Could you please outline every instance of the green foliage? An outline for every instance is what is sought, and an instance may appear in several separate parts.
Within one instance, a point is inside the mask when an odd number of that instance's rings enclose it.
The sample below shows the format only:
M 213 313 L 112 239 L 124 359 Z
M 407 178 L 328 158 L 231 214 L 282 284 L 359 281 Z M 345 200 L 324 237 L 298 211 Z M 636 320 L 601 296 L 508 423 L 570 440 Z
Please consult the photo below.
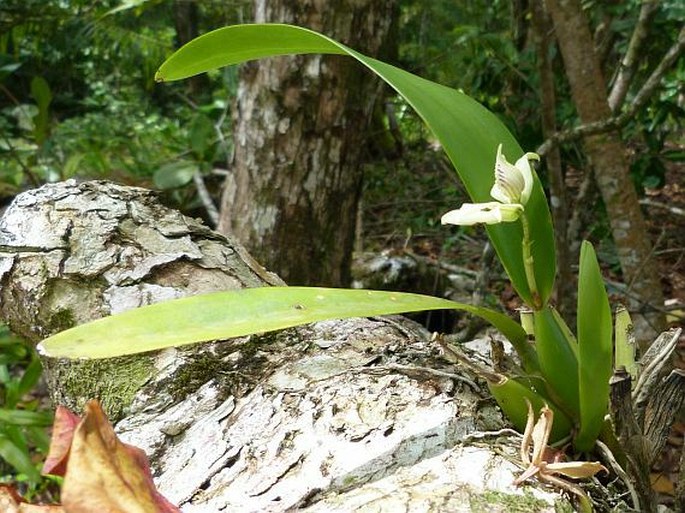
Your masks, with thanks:
M 214 68 L 264 57 L 297 53 L 319 53 L 346 54 L 356 59 L 392 86 L 421 116 L 439 140 L 458 173 L 470 196 L 477 202 L 488 198 L 492 180 L 493 156 L 498 145 L 503 144 L 505 153 L 520 156 L 523 152 L 509 132 L 495 116 L 469 97 L 454 90 L 426 80 L 387 64 L 365 56 L 313 31 L 297 27 L 275 25 L 248 25 L 228 27 L 211 32 L 192 41 L 170 57 L 158 70 L 157 79 L 163 81 L 176 80 L 189 77 Z M 554 246 L 550 215 L 540 182 L 536 179 L 526 215 L 536 238 L 532 248 L 534 259 L 549 263 L 536 268 L 538 287 L 543 304 L 551 292 L 555 270 Z M 488 230 L 491 240 L 514 286 L 524 300 L 532 304 L 533 300 L 526 279 L 522 256 L 520 251 L 522 236 L 520 227 L 491 226 Z
M 558 407 L 556 402 L 546 394 L 546 385 L 540 378 L 534 378 L 530 377 L 504 377 L 498 381 L 490 380 L 488 386 L 491 393 L 507 417 L 519 431 L 524 432 L 528 417 L 528 406 L 526 400 L 528 400 L 535 411 L 539 411 L 543 406 L 548 405 L 554 413 L 554 423 L 552 427 L 551 440 L 558 441 L 567 438 L 573 427 L 573 423 L 570 416 L 563 410 Z
M 168 1 L 153 0 L 133 3 L 108 0 L 101 2 L 45 0 L 8 0 L 0 4 L 0 200 L 11 197 L 22 190 L 47 182 L 75 177 L 88 179 L 103 178 L 144 185 L 158 181 L 166 188 L 168 201 L 190 213 L 198 203 L 193 183 L 186 179 L 154 180 L 156 174 L 164 175 L 189 163 L 207 176 L 219 161 L 223 166 L 231 149 L 230 144 L 217 144 L 217 133 L 205 143 L 209 146 L 201 155 L 192 148 L 197 145 L 197 133 L 192 127 L 197 116 L 205 116 L 212 124 L 226 117 L 226 107 L 237 86 L 234 74 L 215 74 L 207 87 L 179 106 L 177 97 L 187 98 L 185 86 L 155 88 L 154 70 L 176 44 L 175 9 Z M 199 5 L 198 29 L 207 29 L 206 23 L 222 23 L 241 15 L 247 4 L 246 0 Z M 230 124 L 224 123 L 221 130 L 230 131 Z
M 579 415 L 579 396 L 577 343 L 564 321 L 555 309 L 548 306 L 541 310 L 534 312 L 535 330 L 535 344 L 539 358 L 542 375 L 555 395 L 555 403 L 573 418 L 577 419 Z
M 615 361 L 614 365 L 615 369 L 623 368 L 631 377 L 633 383 L 637 383 L 638 373 L 638 367 L 636 361 L 636 354 L 637 344 L 633 334 L 633 328 L 628 310 L 623 306 L 619 306 L 616 310 L 615 315 L 615 331 L 614 335 L 615 345 Z
M 48 439 L 46 429 L 52 422 L 52 414 L 41 410 L 38 400 L 30 398 L 27 394 L 34 388 L 40 378 L 41 366 L 37 355 L 20 340 L 10 335 L 6 327 L 0 325 L 0 456 L 5 464 L 0 463 L 1 474 L 15 473 L 17 479 L 26 481 L 34 488 L 41 485 L 42 481 L 37 464 L 31 455 L 36 449 L 45 454 L 48 448 Z
M 0 155 L 0 195 L 12 195 L 27 184 L 75 176 L 111 177 L 148 183 L 169 191 L 188 208 L 194 201 L 187 196 L 195 173 L 208 174 L 216 161 L 224 161 L 231 150 L 219 142 L 214 128 L 225 115 L 226 98 L 235 90 L 235 71 L 211 76 L 218 90 L 213 98 L 204 97 L 190 107 L 165 107 L 171 95 L 185 96 L 182 86 L 154 90 L 152 102 L 142 99 L 153 91 L 152 70 L 173 45 L 174 30 L 163 0 L 114 2 L 10 0 L 0 7 L 0 29 L 0 84 L 11 84 L 16 101 L 0 100 Z M 497 118 L 464 95 L 358 53 L 323 36 L 301 29 L 282 26 L 222 29 L 195 41 L 163 66 L 161 73 L 176 78 L 215 67 L 270 55 L 309 52 L 348 54 L 381 76 L 399 92 L 400 111 L 412 105 L 442 145 L 474 201 L 488 200 L 492 176 L 493 147 L 503 141 L 505 155 L 515 158 L 522 152 L 517 139 L 529 147 L 539 140 L 537 72 L 525 41 L 515 3 L 497 1 L 488 3 L 418 2 L 402 1 L 404 33 L 400 46 L 400 60 L 408 68 L 465 92 L 498 113 Z M 543 299 L 538 305 L 530 293 L 520 248 L 524 235 L 518 222 L 487 228 L 505 268 L 522 299 L 538 309 L 533 315 L 538 352 L 531 356 L 529 345 L 518 343 L 527 376 L 496 390 L 503 405 L 517 394 L 506 390 L 525 387 L 528 395 L 551 403 L 568 421 L 560 430 L 577 429 L 576 447 L 590 448 L 606 408 L 605 391 L 611 340 L 604 290 L 592 249 L 585 245 L 581 256 L 577 340 L 558 313 L 544 305 L 553 285 L 554 259 L 549 211 L 537 177 L 533 197 L 524 212 L 532 233 L 533 269 Z M 674 130 L 681 126 L 683 110 L 679 103 L 684 66 L 682 60 L 666 78 L 664 88 L 624 131 L 637 147 L 631 171 L 637 183 L 646 187 L 662 186 L 666 162 L 682 160 L 682 153 L 666 146 Z M 639 9 L 639 1 L 609 4 L 593 3 L 587 7 L 597 23 L 608 21 L 609 36 L 619 41 L 604 60 L 612 63 L 624 51 Z M 645 53 L 660 56 L 671 43 L 685 16 L 679 2 L 668 2 L 658 11 Z M 558 81 L 560 126 L 570 126 L 578 122 L 563 80 Z M 414 116 L 399 116 L 404 131 L 418 138 L 425 136 Z M 583 166 L 582 156 L 572 148 L 565 156 L 572 165 Z M 648 65 L 637 68 L 638 83 L 652 71 Z M 521 404 L 508 411 L 515 423 Z M 40 12 L 38 24 L 31 21 L 28 12 Z M 420 221 L 436 223 L 434 214 Z M 517 129 L 516 140 L 505 127 Z
M 493 208 L 516 207 L 518 213 L 489 232 L 515 288 L 533 309 L 532 322 L 526 330 L 535 336 L 535 348 L 528 343 L 525 330 L 507 317 L 490 310 L 426 296 L 376 291 L 290 287 L 259 288 L 202 295 L 145 307 L 64 331 L 43 341 L 39 349 L 52 356 L 102 358 L 286 328 L 323 319 L 375 315 L 432 309 L 456 308 L 478 315 L 492 323 L 512 342 L 521 360 L 523 373 L 513 378 L 487 373 L 491 391 L 507 415 L 520 430 L 526 422 L 526 398 L 537 408 L 548 403 L 557 416 L 552 439 L 558 440 L 575 433 L 574 445 L 581 450 L 591 449 L 602 428 L 608 405 L 608 382 L 612 366 L 611 313 L 595 254 L 589 242 L 582 246 L 579 279 L 578 341 L 556 310 L 546 304 L 554 273 L 554 253 L 547 246 L 552 240 L 549 212 L 541 188 L 528 163 L 537 156 L 527 154 L 514 165 L 508 163 L 497 149 L 497 182 L 499 203 L 472 206 L 490 220 Z M 211 68 L 272 55 L 321 52 L 351 55 L 394 87 L 426 122 L 441 143 L 474 201 L 487 201 L 493 181 L 493 150 L 499 143 L 521 152 L 509 132 L 486 110 L 466 96 L 362 55 L 313 31 L 285 25 L 248 25 L 217 30 L 197 39 L 182 48 L 163 64 L 156 77 L 162 81 L 188 77 Z M 205 134 L 192 139 L 191 149 L 200 160 L 209 147 L 203 144 L 212 128 L 200 117 L 193 125 L 193 133 Z M 110 336 L 113 330 L 129 343 L 124 347 Z M 458 212 L 453 224 L 461 224 Z M 538 289 L 540 298 L 530 293 Z

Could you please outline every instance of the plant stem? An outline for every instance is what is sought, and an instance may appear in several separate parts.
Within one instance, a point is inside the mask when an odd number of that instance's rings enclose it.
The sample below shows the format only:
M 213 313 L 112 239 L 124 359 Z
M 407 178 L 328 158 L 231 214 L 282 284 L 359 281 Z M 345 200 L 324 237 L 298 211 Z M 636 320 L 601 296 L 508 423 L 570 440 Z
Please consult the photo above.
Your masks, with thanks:
M 532 244 L 528 222 L 524 212 L 520 217 L 523 229 L 523 241 L 522 245 L 524 269 L 529 289 L 533 300 L 532 309 L 540 309 L 542 306 L 535 278 L 534 265 L 534 261 L 531 250 Z

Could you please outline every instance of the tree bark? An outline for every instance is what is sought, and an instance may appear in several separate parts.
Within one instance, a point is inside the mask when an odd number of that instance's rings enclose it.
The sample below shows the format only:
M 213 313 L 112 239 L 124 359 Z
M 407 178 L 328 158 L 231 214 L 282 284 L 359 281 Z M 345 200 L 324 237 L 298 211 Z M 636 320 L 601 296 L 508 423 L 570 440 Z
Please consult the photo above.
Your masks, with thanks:
M 54 401 L 77 408 L 90 398 L 99 398 L 118 422 L 115 429 L 125 441 L 143 448 L 150 458 L 158 489 L 186 513 L 249 512 L 413 511 L 442 512 L 531 510 L 544 513 L 570 507 L 561 496 L 533 483 L 524 492 L 511 484 L 520 470 L 514 463 L 520 437 L 479 435 L 476 430 L 502 428 L 502 419 L 490 401 L 484 401 L 480 388 L 441 357 L 421 326 L 398 317 L 323 322 L 285 331 L 120 358 L 75 361 L 42 358 Z M 224 288 L 268 285 L 278 281 L 255 265 L 239 245 L 160 205 L 149 191 L 100 182 L 80 183 L 51 184 L 18 196 L 0 221 L 0 311 L 5 321 L 34 341 L 68 326 L 155 301 Z
M 663 295 L 658 272 L 644 218 L 639 206 L 637 194 L 629 174 L 625 148 L 617 131 L 587 136 L 584 141 L 585 149 L 609 217 L 613 237 L 624 278 L 628 286 L 626 301 L 632 311 L 637 333 L 644 343 L 658 333 L 665 324 L 664 317 L 660 310 L 663 306 Z M 589 123 L 608 119 L 612 115 L 607 99 L 607 88 L 594 47 L 587 19 L 578 0 L 547 0 L 571 89 L 572 96 L 582 123 Z
M 219 231 L 232 234 L 250 250 L 258 260 L 277 273 L 289 284 L 342 286 L 349 283 L 356 217 L 362 182 L 361 162 L 373 105 L 379 91 L 379 82 L 351 58 L 314 55 L 272 59 L 250 63 L 242 67 L 234 123 L 235 150 L 232 171 L 226 182 L 222 200 Z M 323 1 L 319 0 L 255 0 L 255 18 L 256 22 L 282 22 L 300 25 L 322 32 L 363 52 L 376 56 L 382 54 L 396 18 L 396 1 L 350 0 Z

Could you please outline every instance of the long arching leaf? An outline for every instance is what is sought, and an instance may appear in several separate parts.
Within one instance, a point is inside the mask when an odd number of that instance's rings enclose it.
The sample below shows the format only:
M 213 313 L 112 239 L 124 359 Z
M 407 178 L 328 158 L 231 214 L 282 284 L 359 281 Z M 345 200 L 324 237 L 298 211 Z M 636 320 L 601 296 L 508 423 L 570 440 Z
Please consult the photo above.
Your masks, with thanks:
M 66 330 L 44 340 L 37 348 L 45 356 L 73 358 L 104 358 L 132 354 L 219 339 L 225 339 L 282 329 L 328 319 L 372 316 L 438 309 L 460 309 L 484 318 L 503 333 L 515 347 L 527 343 L 525 332 L 517 323 L 505 315 L 488 309 L 423 295 L 382 291 L 296 287 L 262 287 L 211 293 L 159 303 L 128 311 Z
M 503 143 L 503 151 L 510 161 L 518 159 L 524 153 L 513 136 L 496 116 L 467 95 L 452 89 L 424 79 L 385 63 L 366 56 L 316 32 L 299 27 L 276 24 L 230 26 L 210 32 L 186 44 L 162 64 L 155 78 L 160 81 L 180 80 L 216 68 L 271 56 L 294 54 L 339 54 L 353 57 L 379 76 L 399 93 L 419 114 L 437 137 L 452 162 L 472 199 L 477 202 L 490 201 L 489 193 L 494 177 L 493 172 L 497 146 Z M 542 303 L 546 302 L 552 289 L 555 272 L 554 240 L 549 210 L 540 182 L 536 177 L 534 188 L 525 213 L 534 238 L 532 248 L 537 284 Z M 488 226 L 488 232 L 499 257 L 519 295 L 530 305 L 534 305 L 525 276 L 521 247 L 522 231 L 518 223 Z

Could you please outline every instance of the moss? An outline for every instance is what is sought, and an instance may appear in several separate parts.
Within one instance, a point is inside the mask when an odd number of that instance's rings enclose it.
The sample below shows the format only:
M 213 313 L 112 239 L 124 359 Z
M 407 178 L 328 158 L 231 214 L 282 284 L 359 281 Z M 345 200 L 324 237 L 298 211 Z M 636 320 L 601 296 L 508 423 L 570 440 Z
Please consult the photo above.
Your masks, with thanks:
M 184 365 L 178 369 L 165 385 L 175 399 L 182 399 L 212 379 L 216 379 L 222 392 L 226 396 L 244 391 L 245 385 L 253 385 L 257 382 L 267 373 L 270 362 L 265 353 L 271 347 L 273 351 L 282 351 L 283 344 L 292 345 L 298 340 L 292 329 L 250 336 L 240 343 L 235 341 L 226 341 L 213 345 L 212 349 L 205 352 L 198 350 L 193 350 L 186 356 Z M 236 353 L 240 354 L 238 358 L 232 357 Z
M 576 511 L 570 503 L 567 500 L 561 499 L 556 501 L 554 506 L 555 508 L 555 513 L 573 513 Z
M 50 369 L 46 374 L 52 383 L 51 390 L 58 391 L 54 399 L 58 403 L 63 404 L 80 414 L 86 402 L 91 399 L 98 399 L 112 422 L 122 418 L 137 392 L 147 381 L 153 371 L 153 360 L 146 354 L 116 358 L 97 360 L 65 360 L 43 359 L 44 365 Z
M 211 379 L 216 377 L 225 371 L 226 364 L 214 355 L 205 353 L 200 353 L 185 364 L 174 374 L 173 379 L 169 383 L 169 393 L 176 399 L 183 399 L 196 390 Z
M 479 495 L 472 495 L 470 501 L 470 508 L 473 513 L 483 513 L 493 511 L 493 506 L 501 506 L 503 511 L 510 513 L 534 513 L 550 508 L 548 503 L 535 497 L 526 490 L 523 495 L 515 494 L 510 494 L 494 491 L 487 491 Z
M 73 312 L 69 309 L 61 309 L 52 314 L 48 322 L 48 331 L 51 333 L 57 333 L 73 327 L 77 324 Z

